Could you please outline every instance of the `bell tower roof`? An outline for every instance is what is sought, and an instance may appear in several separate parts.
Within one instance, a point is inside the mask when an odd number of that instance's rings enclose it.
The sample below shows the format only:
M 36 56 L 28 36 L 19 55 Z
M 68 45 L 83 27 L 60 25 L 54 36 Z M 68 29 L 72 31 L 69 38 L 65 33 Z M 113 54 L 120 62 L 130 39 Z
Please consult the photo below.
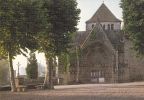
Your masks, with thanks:
M 93 16 L 87 21 L 86 22 L 86 23 L 90 23 L 103 22 L 121 22 L 118 18 L 117 19 L 113 13 L 112 13 L 104 3 L 102 3 L 102 4 Z

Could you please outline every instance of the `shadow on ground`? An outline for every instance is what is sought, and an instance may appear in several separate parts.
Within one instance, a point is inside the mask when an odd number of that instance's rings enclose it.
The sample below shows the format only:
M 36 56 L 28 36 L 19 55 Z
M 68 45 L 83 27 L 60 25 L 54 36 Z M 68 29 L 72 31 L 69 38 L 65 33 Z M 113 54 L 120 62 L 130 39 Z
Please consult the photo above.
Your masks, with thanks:
M 106 94 L 92 95 L 75 95 L 77 94 L 69 96 L 65 95 L 57 95 L 57 94 L 50 96 L 52 95 L 43 94 L 39 93 L 41 94 L 33 94 L 33 92 L 30 93 L 29 94 L 27 93 L 1 93 L 0 96 L 0 100 L 144 100 L 144 97 L 128 96 L 114 96 L 110 94 Z

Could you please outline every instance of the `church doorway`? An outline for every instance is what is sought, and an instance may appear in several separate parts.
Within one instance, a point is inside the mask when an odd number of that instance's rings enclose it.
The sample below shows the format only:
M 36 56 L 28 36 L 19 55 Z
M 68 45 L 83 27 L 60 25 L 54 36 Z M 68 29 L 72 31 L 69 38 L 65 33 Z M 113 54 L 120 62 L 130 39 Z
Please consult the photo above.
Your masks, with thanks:
M 90 77 L 91 75 L 91 82 L 94 83 L 104 83 L 105 81 L 104 75 L 104 71 L 102 70 L 92 70 L 91 73 Z

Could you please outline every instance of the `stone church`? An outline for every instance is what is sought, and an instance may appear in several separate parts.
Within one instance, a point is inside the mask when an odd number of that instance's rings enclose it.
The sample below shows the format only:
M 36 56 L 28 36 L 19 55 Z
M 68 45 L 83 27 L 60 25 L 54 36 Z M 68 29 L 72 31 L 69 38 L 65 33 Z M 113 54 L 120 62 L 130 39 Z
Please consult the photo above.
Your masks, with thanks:
M 86 31 L 81 31 L 77 32 L 77 33 L 74 40 L 74 46 L 75 50 L 77 53 L 76 59 L 71 61 L 69 79 L 70 77 L 69 81 L 72 82 L 76 81 L 76 78 L 78 78 L 78 81 L 82 83 L 111 83 L 126 82 L 143 80 L 144 74 L 143 72 L 144 68 L 144 62 L 141 58 L 137 58 L 135 54 L 136 54 L 132 49 L 132 43 L 126 38 L 121 29 L 121 20 L 120 20 L 109 10 L 107 6 L 103 3 L 92 17 L 87 21 L 86 22 Z

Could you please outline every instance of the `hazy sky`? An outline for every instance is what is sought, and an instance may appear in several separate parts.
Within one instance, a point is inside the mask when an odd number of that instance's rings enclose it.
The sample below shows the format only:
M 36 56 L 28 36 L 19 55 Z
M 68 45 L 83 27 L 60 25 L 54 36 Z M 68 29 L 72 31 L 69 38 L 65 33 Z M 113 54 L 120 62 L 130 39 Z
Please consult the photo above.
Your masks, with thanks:
M 86 30 L 85 29 L 85 22 L 93 16 L 93 15 L 101 5 L 103 2 L 103 0 L 77 0 L 78 4 L 78 8 L 82 10 L 81 11 L 80 17 L 81 17 L 78 27 L 80 31 Z M 122 9 L 120 7 L 120 0 L 104 0 L 105 5 L 109 8 L 114 15 L 121 20 L 122 20 Z
M 20 75 L 25 75 L 26 74 L 25 69 L 27 65 L 27 58 L 21 55 L 19 55 L 14 59 L 16 60 L 13 60 L 14 71 L 15 69 L 16 71 L 16 76 L 18 72 L 18 61 L 20 63 L 19 68 Z M 44 70 L 45 68 L 43 67 L 46 67 L 46 62 L 45 58 L 44 53 L 39 53 L 39 55 L 37 51 L 36 53 L 36 57 L 38 62 L 38 66 L 42 66 L 37 68 L 39 69 L 37 70 Z M 42 74 L 40 71 L 39 74 Z M 42 67 L 44 68 L 41 68 Z

